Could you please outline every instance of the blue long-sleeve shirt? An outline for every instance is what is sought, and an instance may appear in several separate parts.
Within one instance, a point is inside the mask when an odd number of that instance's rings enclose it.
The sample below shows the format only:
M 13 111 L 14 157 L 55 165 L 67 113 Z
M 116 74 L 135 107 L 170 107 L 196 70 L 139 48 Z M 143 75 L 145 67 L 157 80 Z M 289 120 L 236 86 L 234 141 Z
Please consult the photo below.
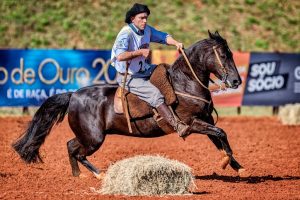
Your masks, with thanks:
M 167 33 L 159 31 L 152 27 L 148 25 L 144 29 L 143 33 L 137 28 L 132 24 L 130 24 L 123 27 L 119 33 L 113 46 L 111 56 L 112 64 L 116 69 L 119 73 L 125 73 L 126 69 L 126 61 L 117 61 L 116 57 L 122 53 L 129 51 L 135 51 L 139 49 L 149 49 L 150 45 L 150 42 L 160 43 L 162 44 L 166 44 L 166 39 L 169 35 Z M 150 68 L 150 64 L 146 62 L 146 58 L 142 56 L 139 56 L 129 61 L 127 61 L 129 66 L 129 71 L 128 69 L 129 74 L 135 74 L 139 72 L 144 71 Z

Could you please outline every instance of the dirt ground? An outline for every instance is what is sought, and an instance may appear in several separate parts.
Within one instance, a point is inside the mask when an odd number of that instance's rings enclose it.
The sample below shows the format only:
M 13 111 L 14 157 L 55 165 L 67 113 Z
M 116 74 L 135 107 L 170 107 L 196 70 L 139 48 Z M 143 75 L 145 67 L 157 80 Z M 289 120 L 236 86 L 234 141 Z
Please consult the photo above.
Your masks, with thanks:
M 20 159 L 10 146 L 26 127 L 30 117 L 8 117 L 0 119 L 0 199 L 128 199 L 133 200 L 156 199 L 300 199 L 300 126 L 284 126 L 274 117 L 229 117 L 221 118 L 218 125 L 227 132 L 229 141 L 237 159 L 247 170 L 251 177 L 239 178 L 234 170 L 229 167 L 224 170 L 220 169 L 220 161 L 221 155 L 207 137 L 203 135 L 192 135 L 184 141 L 174 134 L 158 138 L 149 139 L 128 137 L 116 135 L 108 136 L 102 147 L 88 159 L 99 168 L 106 171 L 108 166 L 119 160 L 136 155 L 145 154 L 160 155 L 183 162 L 191 167 L 195 176 L 195 181 L 197 188 L 192 195 L 156 197 L 136 197 L 103 195 L 93 192 L 91 188 L 99 189 L 102 183 L 84 168 L 80 166 L 83 176 L 79 178 L 72 177 L 67 153 L 66 142 L 74 137 L 66 119 L 62 124 L 54 127 L 41 149 L 41 153 L 45 163 L 27 165 Z

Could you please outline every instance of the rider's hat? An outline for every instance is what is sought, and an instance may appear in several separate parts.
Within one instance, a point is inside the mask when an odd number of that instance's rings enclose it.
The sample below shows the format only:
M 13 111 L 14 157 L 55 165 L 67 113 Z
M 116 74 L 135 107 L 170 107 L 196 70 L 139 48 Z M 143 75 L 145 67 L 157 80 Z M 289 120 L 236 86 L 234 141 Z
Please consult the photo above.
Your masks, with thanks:
M 125 22 L 128 24 L 132 23 L 131 22 L 131 17 L 133 17 L 137 15 L 138 14 L 146 12 L 149 16 L 150 15 L 150 11 L 147 6 L 142 4 L 136 3 L 135 3 L 131 9 L 127 11 L 125 19 Z

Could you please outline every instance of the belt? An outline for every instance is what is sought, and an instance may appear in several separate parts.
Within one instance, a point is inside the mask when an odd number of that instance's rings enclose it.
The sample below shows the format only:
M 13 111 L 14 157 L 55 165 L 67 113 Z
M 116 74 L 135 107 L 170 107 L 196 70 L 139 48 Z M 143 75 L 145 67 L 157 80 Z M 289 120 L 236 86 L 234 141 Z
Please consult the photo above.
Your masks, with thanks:
M 126 73 L 122 73 L 118 72 L 120 75 L 124 76 L 125 74 Z M 133 74 L 129 74 L 128 72 L 127 76 L 131 76 Z

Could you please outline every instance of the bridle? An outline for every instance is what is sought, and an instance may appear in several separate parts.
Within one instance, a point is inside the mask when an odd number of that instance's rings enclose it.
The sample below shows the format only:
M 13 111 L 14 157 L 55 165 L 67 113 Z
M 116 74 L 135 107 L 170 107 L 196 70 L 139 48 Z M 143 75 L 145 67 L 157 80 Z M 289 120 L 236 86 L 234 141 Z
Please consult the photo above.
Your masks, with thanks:
M 228 73 L 226 69 L 223 65 L 223 64 L 220 59 L 219 55 L 216 49 L 218 48 L 218 45 L 214 45 L 216 46 L 213 46 L 213 50 L 215 54 L 219 64 L 223 73 L 222 79 L 222 83 L 225 83 L 227 79 L 228 75 Z
M 213 83 L 219 87 L 219 89 L 215 90 L 211 90 L 203 84 L 196 74 L 183 49 L 181 48 L 179 49 L 182 54 L 192 73 L 194 77 L 198 82 L 200 85 L 206 89 L 211 92 L 218 92 L 221 90 L 225 90 L 226 88 L 227 87 L 223 87 L 221 84 L 217 84 L 211 80 Z M 222 78 L 222 83 L 225 83 L 227 79 L 228 75 L 228 73 L 221 61 L 219 55 L 217 51 L 218 45 L 214 45 L 213 48 L 214 53 L 216 57 L 220 67 L 223 73 Z M 203 98 L 189 94 L 184 93 L 176 91 L 175 90 L 175 94 L 176 94 L 187 97 L 203 101 L 209 104 L 212 102 Z
M 205 88 L 211 92 L 219 92 L 217 91 L 227 89 L 224 87 L 223 89 L 223 87 L 220 83 L 219 86 L 218 84 L 219 88 L 218 90 L 211 90 L 203 84 L 199 78 L 197 76 L 186 55 L 184 50 L 181 47 L 180 50 L 192 73 L 195 78 L 201 86 Z M 225 83 L 227 79 L 228 75 L 228 73 L 223 64 L 221 61 L 221 60 L 217 51 L 217 48 L 220 46 L 218 45 L 214 45 L 213 48 L 214 53 L 217 59 L 219 65 L 223 73 L 222 78 L 222 83 Z M 212 84 L 218 85 L 215 83 L 211 80 L 214 83 Z

